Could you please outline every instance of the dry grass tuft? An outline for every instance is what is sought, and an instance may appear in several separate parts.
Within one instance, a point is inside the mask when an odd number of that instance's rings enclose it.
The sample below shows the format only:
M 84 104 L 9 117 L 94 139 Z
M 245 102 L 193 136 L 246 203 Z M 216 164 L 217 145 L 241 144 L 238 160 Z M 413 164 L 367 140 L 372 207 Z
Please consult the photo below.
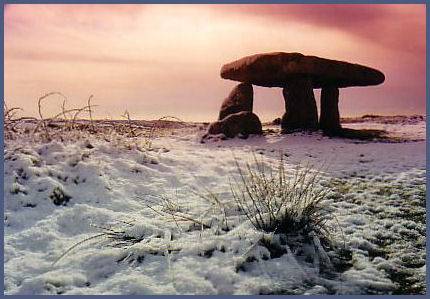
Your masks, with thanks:
M 282 154 L 279 160 L 278 168 L 274 171 L 266 166 L 263 160 L 259 160 L 254 153 L 252 166 L 248 161 L 241 165 L 236 158 L 237 175 L 231 182 L 231 193 L 238 207 L 256 229 L 269 233 L 295 234 L 300 233 L 307 234 L 314 232 L 321 236 L 326 236 L 330 234 L 329 221 L 334 217 L 324 204 L 324 200 L 327 196 L 330 190 L 319 185 L 320 172 L 307 167 L 297 166 L 292 175 L 288 176 Z
M 67 256 L 71 254 L 71 252 L 77 248 L 86 244 L 90 244 L 105 243 L 105 246 L 114 247 L 127 248 L 144 240 L 144 236 L 134 235 L 130 233 L 128 229 L 120 228 L 91 225 L 102 232 L 83 239 L 75 243 L 70 247 L 62 254 L 52 263 L 53 266 L 61 260 Z M 127 226 L 124 228 L 128 228 L 133 227 L 134 224 L 126 221 L 119 221 Z

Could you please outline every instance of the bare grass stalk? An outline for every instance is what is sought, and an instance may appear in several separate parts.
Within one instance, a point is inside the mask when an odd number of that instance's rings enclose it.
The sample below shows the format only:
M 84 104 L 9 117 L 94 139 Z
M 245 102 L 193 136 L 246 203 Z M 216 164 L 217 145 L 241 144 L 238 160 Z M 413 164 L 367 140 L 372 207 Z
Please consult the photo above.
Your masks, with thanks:
M 204 229 L 212 228 L 210 224 L 204 222 L 196 217 L 183 212 L 175 208 L 174 209 L 170 208 L 175 205 L 171 200 L 165 197 L 154 196 L 162 200 L 158 203 L 154 201 L 148 200 L 148 198 L 145 199 L 139 196 L 138 198 L 143 200 L 145 206 L 156 214 L 164 218 L 170 218 L 177 224 L 182 221 L 196 225 L 200 226 Z M 158 205 L 161 205 L 161 209 L 155 207 Z

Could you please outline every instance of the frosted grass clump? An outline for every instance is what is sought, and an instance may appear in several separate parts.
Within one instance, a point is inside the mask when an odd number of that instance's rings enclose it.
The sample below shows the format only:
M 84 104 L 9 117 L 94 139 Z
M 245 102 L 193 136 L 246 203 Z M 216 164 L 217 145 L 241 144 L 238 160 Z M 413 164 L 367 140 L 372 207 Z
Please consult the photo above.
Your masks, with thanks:
M 298 166 L 291 172 L 286 170 L 285 163 L 282 154 L 277 167 L 274 171 L 271 167 L 266 166 L 264 161 L 260 160 L 254 155 L 252 164 L 248 162 L 242 163 L 235 159 L 238 175 L 231 180 L 231 192 L 238 207 L 256 229 L 267 233 L 302 234 L 316 233 L 320 237 L 327 237 L 330 233 L 329 222 L 333 217 L 324 202 L 331 189 L 319 185 L 320 172 L 307 167 Z

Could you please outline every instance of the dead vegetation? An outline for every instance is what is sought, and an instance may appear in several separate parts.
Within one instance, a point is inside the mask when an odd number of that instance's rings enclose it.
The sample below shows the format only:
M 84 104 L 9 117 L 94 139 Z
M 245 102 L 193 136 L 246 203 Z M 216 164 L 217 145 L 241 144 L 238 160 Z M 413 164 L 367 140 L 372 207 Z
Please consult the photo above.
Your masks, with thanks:
M 63 93 L 54 91 L 47 93 L 37 99 L 38 117 L 19 116 L 25 113 L 21 107 L 9 107 L 4 103 L 4 134 L 5 140 L 12 140 L 24 137 L 31 137 L 34 142 L 49 142 L 55 140 L 63 142 L 67 140 L 71 141 L 91 137 L 96 137 L 109 142 L 121 137 L 126 137 L 132 139 L 139 139 L 140 146 L 144 149 L 151 149 L 152 145 L 152 140 L 157 137 L 169 134 L 176 129 L 190 126 L 174 116 L 164 116 L 156 120 L 150 121 L 138 120 L 133 119 L 127 109 L 122 116 L 125 120 L 94 119 L 94 112 L 97 105 L 91 104 L 95 96 L 89 95 L 86 106 L 80 107 L 68 107 L 68 99 Z M 55 98 L 61 101 L 60 111 L 52 116 L 45 116 L 44 105 L 48 98 Z

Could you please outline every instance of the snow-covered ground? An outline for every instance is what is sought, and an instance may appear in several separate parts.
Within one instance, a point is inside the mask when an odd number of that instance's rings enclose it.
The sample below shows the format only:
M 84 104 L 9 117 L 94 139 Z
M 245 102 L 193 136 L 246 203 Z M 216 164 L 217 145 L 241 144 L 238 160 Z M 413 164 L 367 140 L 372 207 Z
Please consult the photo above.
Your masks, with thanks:
M 425 119 L 404 118 L 398 121 L 375 119 L 345 122 L 344 127 L 386 130 L 394 141 L 363 141 L 324 137 L 319 132 L 282 135 L 276 126 L 265 126 L 266 135 L 239 139 L 199 142 L 204 131 L 197 125 L 172 131 L 169 135 L 153 139 L 151 150 L 142 149 L 143 138 L 122 137 L 105 139 L 83 134 L 81 138 L 43 143 L 32 140 L 31 136 L 5 141 L 4 156 L 5 294 L 319 294 L 366 294 L 425 293 L 426 215 L 425 200 L 426 188 Z M 332 236 L 339 243 L 344 242 L 347 253 L 342 265 L 325 272 L 315 258 L 307 259 L 302 250 L 284 245 L 285 252 L 275 254 L 261 242 L 262 232 L 258 231 L 243 217 L 237 217 L 230 211 L 230 231 L 220 230 L 219 213 L 212 203 L 199 197 L 198 193 L 213 192 L 225 203 L 232 202 L 229 179 L 237 170 L 235 160 L 252 162 L 253 153 L 275 168 L 282 153 L 290 170 L 298 164 L 310 164 L 324 172 L 319 184 L 331 190 L 325 203 L 334 214 L 341 232 Z M 154 213 L 168 206 L 211 225 L 208 229 Z M 58 260 L 73 244 L 101 233 L 105 234 L 81 244 Z M 340 259 L 339 252 L 326 252 L 333 262 Z M 122 236 L 122 244 L 114 236 Z

